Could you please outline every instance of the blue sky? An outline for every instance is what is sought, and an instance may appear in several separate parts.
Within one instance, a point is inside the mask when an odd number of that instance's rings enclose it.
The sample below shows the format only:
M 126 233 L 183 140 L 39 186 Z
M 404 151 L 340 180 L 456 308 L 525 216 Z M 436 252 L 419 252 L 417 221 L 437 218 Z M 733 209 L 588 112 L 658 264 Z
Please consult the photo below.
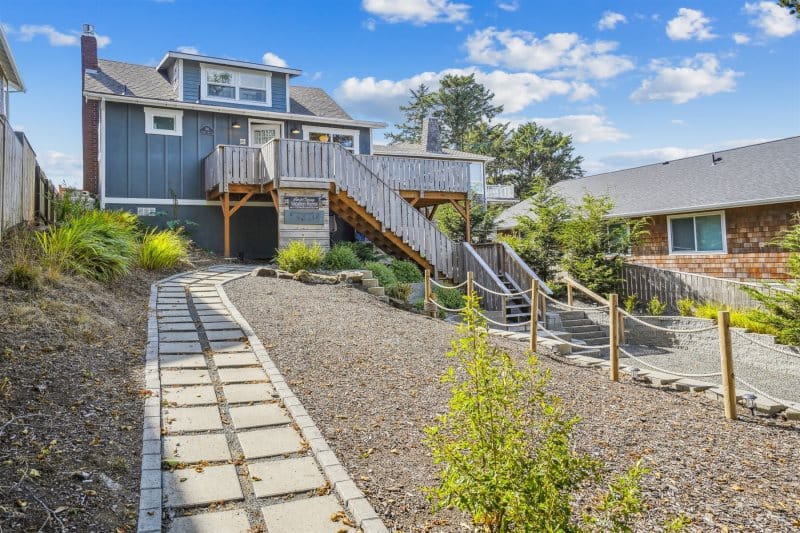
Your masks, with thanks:
M 101 40 L 100 58 L 155 65 L 167 50 L 185 50 L 252 61 L 284 62 L 305 72 L 294 83 L 324 87 L 356 118 L 381 120 L 392 124 L 400 118 L 397 108 L 421 81 L 434 86 L 444 72 L 472 72 L 496 93 L 496 102 L 506 107 L 502 119 L 513 124 L 532 119 L 573 135 L 588 174 L 800 134 L 800 23 L 770 0 L 553 2 L 516 0 L 421 0 L 253 1 L 155 0 L 55 1 L 30 0 L 0 2 L 0 16 L 27 87 L 27 93 L 12 96 L 11 123 L 27 133 L 48 175 L 57 182 L 80 183 L 81 172 L 79 31 L 83 22 L 93 23 Z

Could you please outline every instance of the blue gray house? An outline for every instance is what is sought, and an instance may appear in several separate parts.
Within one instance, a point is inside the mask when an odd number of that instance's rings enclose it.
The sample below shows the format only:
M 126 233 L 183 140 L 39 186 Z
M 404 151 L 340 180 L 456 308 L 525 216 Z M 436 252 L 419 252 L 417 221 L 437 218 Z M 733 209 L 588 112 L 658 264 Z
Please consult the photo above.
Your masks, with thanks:
M 199 224 L 191 236 L 201 246 L 228 255 L 261 258 L 272 257 L 277 247 L 296 239 L 328 245 L 332 240 L 351 238 L 356 230 L 389 252 L 444 273 L 446 240 L 430 221 L 438 204 L 453 204 L 465 218 L 470 216 L 470 189 L 483 192 L 485 157 L 448 151 L 440 146 L 435 121 L 425 125 L 425 142 L 411 150 L 374 149 L 372 131 L 385 123 L 354 119 L 320 88 L 293 85 L 301 71 L 291 68 L 169 51 L 156 67 L 99 59 L 94 29 L 86 24 L 81 40 L 83 93 L 84 189 L 96 195 L 103 208 L 130 210 L 159 225 L 170 219 L 191 220 Z

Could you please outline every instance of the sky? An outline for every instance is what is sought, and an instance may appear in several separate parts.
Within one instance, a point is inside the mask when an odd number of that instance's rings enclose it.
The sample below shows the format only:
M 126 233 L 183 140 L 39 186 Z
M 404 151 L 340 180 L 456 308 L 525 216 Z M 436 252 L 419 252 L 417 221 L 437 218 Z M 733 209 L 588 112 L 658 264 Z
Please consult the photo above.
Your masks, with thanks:
M 495 102 L 505 108 L 498 120 L 514 125 L 533 120 L 552 129 L 571 134 L 587 175 L 800 134 L 800 21 L 771 1 L 711 0 L 659 1 L 391 0 L 278 1 L 130 0 L 0 0 L 0 17 L 28 91 L 11 96 L 11 124 L 26 133 L 46 173 L 55 183 L 81 184 L 81 83 L 79 37 L 83 22 L 95 25 L 102 58 L 155 66 L 169 49 L 293 67 L 304 71 L 294 84 L 323 87 L 355 118 L 383 121 L 391 126 L 402 119 L 398 107 L 408 100 L 408 92 L 423 82 L 435 89 L 443 73 L 470 73 L 495 93 Z M 384 131 L 376 131 L 375 142 L 382 142 Z

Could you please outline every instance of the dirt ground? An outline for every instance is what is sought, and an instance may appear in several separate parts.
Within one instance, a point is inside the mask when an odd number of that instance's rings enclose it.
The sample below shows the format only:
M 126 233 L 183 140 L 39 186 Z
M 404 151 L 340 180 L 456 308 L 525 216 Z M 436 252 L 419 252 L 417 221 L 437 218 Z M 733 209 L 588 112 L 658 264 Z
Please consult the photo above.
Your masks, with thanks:
M 143 365 L 150 284 L 170 273 L 136 270 L 108 285 L 64 275 L 35 293 L 0 286 L 0 474 L 0 531 L 135 531 L 138 503 L 143 403 Z M 192 259 L 207 264 L 207 253 Z
M 429 450 L 423 445 L 423 428 L 432 424 L 437 413 L 445 411 L 450 392 L 438 380 L 451 362 L 444 356 L 456 331 L 451 324 L 392 308 L 356 288 L 306 285 L 294 281 L 247 277 L 225 286 L 230 298 L 254 328 L 270 354 L 347 469 L 389 527 L 401 531 L 463 531 L 470 528 L 468 518 L 451 510 L 434 516 L 421 488 L 437 482 Z M 668 520 L 684 513 L 691 521 L 687 531 L 800 531 L 800 428 L 796 424 L 745 415 L 736 423 L 724 421 L 721 405 L 699 394 L 675 393 L 624 380 L 618 384 L 609 381 L 606 371 L 578 368 L 542 356 L 541 365 L 552 372 L 551 390 L 561 396 L 572 412 L 583 418 L 573 437 L 577 450 L 605 461 L 609 474 L 622 472 L 639 458 L 650 471 L 642 482 L 646 509 L 635 527 L 635 531 L 660 531 Z M 522 357 L 524 347 L 520 343 L 498 340 L 493 342 Z

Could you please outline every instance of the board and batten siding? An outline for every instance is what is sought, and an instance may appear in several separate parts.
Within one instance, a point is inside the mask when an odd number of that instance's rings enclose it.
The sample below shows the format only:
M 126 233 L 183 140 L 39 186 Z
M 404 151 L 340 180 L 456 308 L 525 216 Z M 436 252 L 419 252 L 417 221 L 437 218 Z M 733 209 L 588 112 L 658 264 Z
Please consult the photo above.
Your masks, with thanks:
M 201 70 L 200 63 L 196 61 L 183 60 L 183 101 L 203 104 L 237 108 L 267 111 L 286 112 L 286 73 L 271 72 L 271 89 L 272 105 L 268 107 L 236 102 L 225 102 L 200 100 Z M 253 71 L 258 74 L 263 71 Z M 223 65 L 218 68 L 225 68 Z
M 105 196 L 121 198 L 171 198 L 171 189 L 180 199 L 205 199 L 202 166 L 203 159 L 219 144 L 239 144 L 240 139 L 247 139 L 247 117 L 217 113 L 211 113 L 188 110 L 183 110 L 183 136 L 146 134 L 143 106 L 108 102 L 106 106 L 106 125 Z M 200 130 L 206 126 L 213 128 L 213 134 L 201 134 Z M 236 130 L 230 126 L 236 120 L 243 126 Z

